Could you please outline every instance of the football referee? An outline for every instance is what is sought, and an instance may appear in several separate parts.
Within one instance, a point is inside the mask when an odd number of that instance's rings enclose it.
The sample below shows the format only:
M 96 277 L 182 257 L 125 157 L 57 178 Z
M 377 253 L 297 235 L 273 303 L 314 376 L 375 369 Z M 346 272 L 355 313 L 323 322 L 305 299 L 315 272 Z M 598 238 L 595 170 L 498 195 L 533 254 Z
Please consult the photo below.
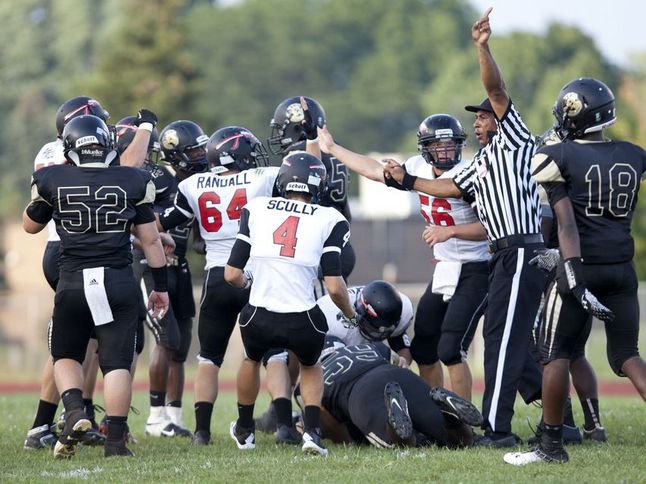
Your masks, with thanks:
M 517 439 L 510 429 L 514 402 L 525 368 L 535 364 L 528 351 L 531 329 L 538 309 L 545 276 L 535 267 L 528 264 L 535 250 L 544 247 L 541 231 L 541 207 L 535 181 L 530 176 L 530 162 L 535 149 L 534 139 L 518 113 L 505 88 L 501 73 L 489 49 L 488 42 L 491 32 L 489 22 L 490 7 L 473 26 L 471 33 L 478 54 L 482 81 L 487 92 L 487 99 L 479 106 L 466 106 L 467 111 L 475 111 L 474 133 L 483 147 L 476 153 L 472 163 L 453 178 L 429 180 L 415 177 L 407 173 L 394 161 L 387 162 L 386 173 L 405 187 L 440 197 L 458 197 L 468 195 L 475 197 L 479 218 L 486 230 L 492 254 L 489 278 L 489 299 L 485 317 L 483 332 L 485 347 L 484 363 L 485 375 L 485 387 L 483 399 L 484 435 L 478 443 L 500 447 L 516 446 Z

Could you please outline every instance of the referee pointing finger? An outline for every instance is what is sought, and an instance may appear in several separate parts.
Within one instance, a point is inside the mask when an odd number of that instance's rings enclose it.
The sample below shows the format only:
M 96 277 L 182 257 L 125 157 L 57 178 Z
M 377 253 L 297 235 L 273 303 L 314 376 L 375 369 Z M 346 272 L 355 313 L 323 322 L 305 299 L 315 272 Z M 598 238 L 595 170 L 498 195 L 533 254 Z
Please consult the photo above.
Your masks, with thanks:
M 472 37 L 478 54 L 482 81 L 488 96 L 479 106 L 466 106 L 467 110 L 475 113 L 474 131 L 481 148 L 476 154 L 471 164 L 451 179 L 428 180 L 412 176 L 398 166 L 386 166 L 386 172 L 407 188 L 442 197 L 472 196 L 476 200 L 478 216 L 486 230 L 492 253 L 489 280 L 489 299 L 483 329 L 485 348 L 485 389 L 483 398 L 484 436 L 478 443 L 500 447 L 516 446 L 516 438 L 511 432 L 511 422 L 516 391 L 520 391 L 527 402 L 540 397 L 540 371 L 529 354 L 530 332 L 539 304 L 545 276 L 536 268 L 527 264 L 534 251 L 542 247 L 540 204 L 536 182 L 531 178 L 530 162 L 535 149 L 534 139 L 508 95 L 499 69 L 489 49 L 488 42 L 491 32 L 488 16 L 491 8 L 472 27 Z M 534 397 L 523 391 L 523 386 L 534 386 Z

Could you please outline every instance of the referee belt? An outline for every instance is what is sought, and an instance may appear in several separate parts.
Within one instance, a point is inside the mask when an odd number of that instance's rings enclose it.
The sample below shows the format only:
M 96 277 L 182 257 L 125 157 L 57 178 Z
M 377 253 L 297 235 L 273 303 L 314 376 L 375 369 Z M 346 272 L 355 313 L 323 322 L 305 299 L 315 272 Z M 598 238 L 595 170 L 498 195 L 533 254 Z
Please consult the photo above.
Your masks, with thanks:
M 543 238 L 541 234 L 527 234 L 523 235 L 513 235 L 497 239 L 493 241 L 489 244 L 489 249 L 492 254 L 500 250 L 512 247 L 522 246 L 528 244 L 534 244 L 543 243 Z

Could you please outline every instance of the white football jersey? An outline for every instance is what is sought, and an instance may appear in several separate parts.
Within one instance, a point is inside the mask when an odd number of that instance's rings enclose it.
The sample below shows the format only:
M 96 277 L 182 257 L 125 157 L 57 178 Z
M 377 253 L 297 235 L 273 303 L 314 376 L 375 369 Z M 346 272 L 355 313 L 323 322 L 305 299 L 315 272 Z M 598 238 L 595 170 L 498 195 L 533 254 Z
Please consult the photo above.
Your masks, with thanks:
M 422 216 L 428 224 L 442 226 L 450 226 L 471 223 L 479 221 L 471 205 L 462 198 L 441 198 L 418 192 L 420 203 L 420 211 Z M 435 260 L 441 261 L 466 262 L 477 261 L 484 261 L 490 258 L 487 240 L 471 241 L 453 237 L 444 242 L 438 243 L 433 247 Z M 404 163 L 408 173 L 428 179 L 445 178 L 451 178 L 472 162 L 469 160 L 461 160 L 456 166 L 444 172 L 438 177 L 434 173 L 432 165 L 426 162 L 420 154 L 410 158 Z
M 325 315 L 329 329 L 327 334 L 335 336 L 339 338 L 348 346 L 366 343 L 371 341 L 361 334 L 359 328 L 346 328 L 343 323 L 342 313 L 332 300 L 329 295 L 325 295 L 317 300 L 316 302 Z M 407 296 L 400 292 L 400 296 L 402 301 L 402 313 L 397 326 L 391 337 L 399 336 L 404 334 L 408 328 L 414 316 L 412 302 Z M 357 286 L 348 288 L 348 293 L 351 303 L 355 305 L 361 290 L 365 286 Z
M 239 221 L 242 210 L 249 201 L 260 196 L 271 196 L 279 167 L 263 167 L 243 171 L 233 175 L 220 175 L 210 172 L 195 174 L 179 183 L 175 205 L 183 214 L 190 217 L 195 216 L 199 223 L 200 233 L 206 245 L 206 269 L 225 266 L 239 230 Z
M 34 172 L 44 167 L 55 165 L 64 164 L 68 161 L 65 158 L 62 140 L 57 138 L 55 141 L 44 144 L 34 159 Z M 48 241 L 59 241 L 60 239 L 56 231 L 54 220 L 50 220 L 47 225 L 48 233 Z
M 259 197 L 249 202 L 245 208 L 249 212 L 248 221 L 248 236 L 241 232 L 238 237 L 251 245 L 250 256 L 254 277 L 249 300 L 250 304 L 278 313 L 306 311 L 315 306 L 314 285 L 323 253 L 328 252 L 340 252 L 350 236 L 349 225 L 345 219 L 336 209 L 284 198 Z

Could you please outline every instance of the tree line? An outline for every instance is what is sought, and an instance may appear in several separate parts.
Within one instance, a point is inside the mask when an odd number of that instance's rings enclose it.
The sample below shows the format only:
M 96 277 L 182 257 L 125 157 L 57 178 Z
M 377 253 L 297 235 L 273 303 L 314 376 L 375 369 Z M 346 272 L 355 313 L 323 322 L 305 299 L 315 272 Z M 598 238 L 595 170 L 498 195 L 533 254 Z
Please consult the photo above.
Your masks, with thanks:
M 476 56 L 470 40 L 470 27 L 480 14 L 465 0 L 256 0 L 225 2 L 201 0 L 27 0 L 0 3 L 0 13 L 5 22 L 0 34 L 1 83 L 0 100 L 3 128 L 0 132 L 0 166 L 3 174 L 0 184 L 0 218 L 17 219 L 27 199 L 33 159 L 41 145 L 55 138 L 55 110 L 65 99 L 82 94 L 94 96 L 109 110 L 112 123 L 144 106 L 157 112 L 162 126 L 176 119 L 194 119 L 208 134 L 225 125 L 244 125 L 263 140 L 269 135 L 269 121 L 276 105 L 286 97 L 303 93 L 320 101 L 326 110 L 329 124 L 339 141 L 357 151 L 414 153 L 416 127 L 430 113 L 445 112 L 458 116 L 469 133 L 473 118 L 463 110 L 464 105 L 480 102 L 484 96 Z M 594 76 L 607 82 L 618 98 L 619 122 L 609 131 L 610 136 L 646 144 L 646 119 L 640 107 L 646 100 L 646 55 L 636 59 L 630 71 L 622 70 L 605 59 L 591 38 L 576 27 L 553 23 L 541 34 L 522 32 L 493 36 L 492 49 L 500 65 L 510 93 L 533 133 L 540 134 L 552 125 L 551 108 L 562 85 L 576 76 Z M 634 227 L 638 255 L 646 252 L 646 217 L 638 211 Z M 646 262 L 639 273 L 646 276 Z

